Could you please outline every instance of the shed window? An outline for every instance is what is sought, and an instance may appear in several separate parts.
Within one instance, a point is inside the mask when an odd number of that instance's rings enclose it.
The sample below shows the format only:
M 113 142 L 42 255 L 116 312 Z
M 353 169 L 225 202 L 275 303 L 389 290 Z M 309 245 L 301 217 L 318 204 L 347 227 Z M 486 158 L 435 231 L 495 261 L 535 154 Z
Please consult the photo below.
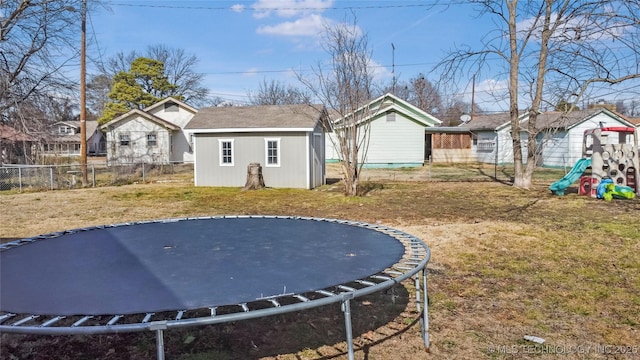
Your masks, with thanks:
M 233 144 L 233 140 L 227 139 L 219 139 L 219 151 L 220 155 L 219 159 L 220 166 L 234 166 L 234 161 L 233 154 L 234 156 Z
M 154 132 L 147 134 L 147 146 L 149 147 L 153 147 L 157 146 L 157 134 Z
M 271 166 L 275 167 L 280 166 L 280 139 L 265 139 L 266 155 L 266 166 Z
M 119 140 L 120 146 L 129 146 L 130 144 L 130 138 L 129 134 L 125 133 L 123 134 L 119 134 Z

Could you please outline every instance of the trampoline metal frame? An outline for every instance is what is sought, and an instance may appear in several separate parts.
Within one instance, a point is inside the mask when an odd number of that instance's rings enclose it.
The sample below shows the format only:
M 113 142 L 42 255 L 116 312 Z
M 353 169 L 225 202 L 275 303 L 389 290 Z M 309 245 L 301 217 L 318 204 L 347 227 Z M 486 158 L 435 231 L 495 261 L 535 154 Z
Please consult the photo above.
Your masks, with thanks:
M 330 289 L 321 289 L 310 292 L 321 297 L 312 300 L 303 294 L 287 294 L 224 307 L 228 309 L 235 308 L 235 312 L 224 314 L 217 314 L 217 308 L 210 308 L 210 316 L 200 316 L 192 318 L 185 318 L 185 312 L 203 310 L 197 309 L 176 310 L 174 316 L 160 320 L 151 320 L 156 314 L 146 312 L 142 321 L 127 323 L 120 323 L 128 318 L 143 314 L 125 315 L 105 315 L 111 319 L 102 325 L 89 325 L 95 317 L 90 315 L 78 315 L 71 318 L 79 318 L 69 326 L 56 326 L 65 316 L 46 316 L 0 312 L 0 332 L 45 335 L 84 335 L 151 331 L 156 333 L 157 359 L 164 360 L 164 331 L 180 328 L 209 325 L 264 317 L 310 309 L 340 302 L 344 317 L 348 359 L 354 360 L 354 354 L 350 300 L 390 288 L 413 276 L 416 292 L 415 296 L 417 310 L 420 315 L 420 331 L 426 348 L 430 347 L 429 334 L 427 277 L 427 264 L 430 259 L 430 249 L 423 241 L 412 235 L 381 225 L 343 220 L 307 217 L 246 215 L 237 216 L 191 217 L 117 224 L 83 228 L 52 233 L 0 244 L 0 252 L 19 246 L 68 234 L 96 229 L 141 224 L 196 220 L 235 218 L 264 218 L 293 219 L 332 222 L 365 228 L 381 232 L 394 238 L 403 244 L 405 248 L 404 256 L 394 265 L 378 274 L 374 274 L 365 279 L 356 279 L 346 284 L 336 285 Z M 252 305 L 267 301 L 271 307 L 252 310 Z M 290 304 L 280 304 L 284 298 L 294 302 Z

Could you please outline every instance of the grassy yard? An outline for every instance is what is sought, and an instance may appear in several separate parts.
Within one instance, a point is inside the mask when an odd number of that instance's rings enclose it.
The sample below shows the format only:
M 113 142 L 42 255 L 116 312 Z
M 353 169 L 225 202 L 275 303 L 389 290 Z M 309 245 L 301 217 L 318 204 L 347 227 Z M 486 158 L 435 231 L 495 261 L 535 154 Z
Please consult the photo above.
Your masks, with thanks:
M 384 224 L 421 237 L 430 247 L 433 255 L 428 267 L 431 346 L 427 352 L 421 344 L 411 282 L 389 293 L 378 294 L 356 301 L 353 307 L 356 359 L 556 359 L 559 353 L 568 359 L 640 359 L 640 199 L 604 201 L 571 194 L 561 197 L 552 196 L 546 187 L 559 176 L 543 173 L 532 190 L 518 190 L 503 181 L 441 182 L 425 179 L 426 174 L 399 169 L 384 176 L 371 172 L 364 185 L 367 194 L 352 199 L 342 196 L 340 184 L 327 185 L 314 191 L 275 189 L 243 192 L 234 188 L 195 188 L 188 181 L 31 193 L 0 193 L 0 238 L 9 239 L 92 225 L 188 216 L 228 214 L 272 214 L 338 218 Z M 338 308 L 330 307 L 302 313 L 231 324 L 167 332 L 165 345 L 168 359 L 194 360 L 199 359 L 346 359 L 342 313 Z M 4 359 L 155 359 L 155 345 L 152 333 L 77 337 L 44 337 L 2 334 L 0 356 Z M 526 334 L 546 339 L 542 346 L 525 340 Z

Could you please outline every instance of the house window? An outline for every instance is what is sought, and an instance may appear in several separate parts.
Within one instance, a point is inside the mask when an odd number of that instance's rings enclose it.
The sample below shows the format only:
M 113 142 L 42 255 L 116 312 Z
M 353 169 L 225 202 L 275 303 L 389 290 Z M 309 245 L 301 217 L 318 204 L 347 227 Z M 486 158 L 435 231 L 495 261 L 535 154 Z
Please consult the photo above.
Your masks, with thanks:
M 495 146 L 495 142 L 491 140 L 479 140 L 477 144 L 477 151 L 487 152 L 491 152 L 493 151 Z
M 266 166 L 271 166 L 275 167 L 280 166 L 280 139 L 265 139 L 266 153 Z
M 65 125 L 62 125 L 58 127 L 58 133 L 61 134 L 66 134 L 73 135 L 74 133 L 73 128 L 69 126 Z
M 147 134 L 147 146 L 149 147 L 153 147 L 157 146 L 157 134 L 154 132 Z
M 129 146 L 130 144 L 130 138 L 129 134 L 119 134 L 119 142 L 120 146 Z
M 164 111 L 167 112 L 178 112 L 179 110 L 179 108 L 177 104 L 172 102 L 166 102 L 164 105 Z
M 229 139 L 219 139 L 219 150 L 220 156 L 219 160 L 220 166 L 234 166 L 234 161 L 233 154 L 234 156 L 233 144 L 233 140 Z
M 74 149 L 74 153 L 80 153 L 81 149 L 81 144 L 77 143 L 74 143 L 73 145 Z

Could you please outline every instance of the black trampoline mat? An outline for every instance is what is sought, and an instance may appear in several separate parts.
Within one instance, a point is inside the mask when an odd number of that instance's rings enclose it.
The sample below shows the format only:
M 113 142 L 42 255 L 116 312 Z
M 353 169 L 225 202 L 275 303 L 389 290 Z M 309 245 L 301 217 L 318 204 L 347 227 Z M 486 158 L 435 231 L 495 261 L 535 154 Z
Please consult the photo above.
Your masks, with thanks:
M 0 252 L 0 311 L 25 314 L 66 316 L 75 315 L 118 315 L 185 310 L 239 304 L 272 297 L 315 291 L 377 274 L 398 262 L 404 254 L 404 246 L 399 240 L 376 230 L 344 223 L 292 218 L 217 218 L 164 221 L 91 229 L 38 241 Z

